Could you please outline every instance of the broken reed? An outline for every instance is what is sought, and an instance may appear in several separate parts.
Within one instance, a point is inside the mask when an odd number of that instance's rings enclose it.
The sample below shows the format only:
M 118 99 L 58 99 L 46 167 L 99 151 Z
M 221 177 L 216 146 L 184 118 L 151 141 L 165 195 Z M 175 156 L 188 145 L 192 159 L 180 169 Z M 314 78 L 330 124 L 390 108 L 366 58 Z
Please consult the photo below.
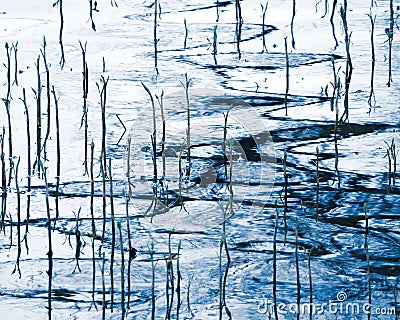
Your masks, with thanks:
M 154 320 L 155 318 L 155 301 L 156 303 L 155 294 L 155 271 L 154 252 L 155 254 L 154 247 L 154 242 L 152 242 L 149 251 L 151 262 L 151 270 L 152 275 L 151 286 L 151 319 Z
M 335 110 L 335 118 L 334 133 L 335 155 L 335 170 L 338 181 L 338 187 L 340 190 L 341 183 L 341 179 L 338 166 L 339 157 L 338 148 L 338 138 L 339 116 L 339 106 L 338 102 L 340 97 L 342 84 L 341 86 L 340 76 L 338 78 L 338 74 L 340 70 L 340 66 L 336 72 L 334 57 L 331 58 L 332 63 L 332 67 L 334 76 L 333 88 L 334 86 L 333 93 L 331 102 L 331 106 L 332 112 L 334 108 Z
M 262 54 L 264 51 L 268 53 L 268 51 L 266 47 L 265 35 L 266 33 L 265 23 L 266 13 L 268 6 L 268 2 L 269 4 L 268 0 L 265 4 L 265 6 L 262 4 L 260 4 L 262 12 Z
M 154 0 L 154 21 L 153 32 L 154 40 L 153 38 L 154 44 L 154 45 L 155 69 L 158 76 L 158 65 L 157 61 L 158 57 L 158 51 L 157 46 L 158 42 L 157 35 L 157 29 L 158 21 L 157 23 L 158 7 L 159 5 L 158 0 Z
M 189 178 L 190 174 L 191 152 L 191 121 L 190 117 L 191 117 L 190 111 L 191 111 L 190 105 L 189 92 L 189 88 L 191 80 L 188 80 L 188 76 L 186 72 L 185 74 L 185 83 L 181 85 L 183 85 L 185 93 L 186 104 L 187 112 L 187 130 L 186 134 L 187 148 L 187 160 L 189 165 L 187 175 Z
M 301 290 L 300 273 L 299 262 L 299 258 L 298 245 L 299 247 L 298 240 L 298 232 L 299 224 L 297 219 L 296 217 L 295 232 L 295 256 L 296 274 L 297 294 L 297 310 L 300 310 L 301 294 Z M 297 320 L 301 319 L 300 318 L 300 312 L 297 312 Z
M 173 305 L 175 288 L 174 278 L 173 257 L 171 246 L 171 238 L 172 232 L 169 232 L 168 239 L 168 257 L 165 259 L 166 263 L 166 309 L 167 307 L 166 314 L 166 319 L 170 319 L 171 317 L 171 313 Z
M 7 209 L 7 182 L 6 171 L 5 156 L 4 149 L 5 131 L 5 127 L 3 126 L 2 134 L 0 134 L 0 156 L 1 166 L 2 170 L 1 171 L 2 191 L 2 195 L 1 216 L 1 220 L 0 231 L 2 230 L 5 232 L 4 222 Z
M 292 48 L 295 49 L 295 45 L 294 30 L 294 22 L 296 11 L 296 0 L 292 0 L 292 13 L 291 24 L 291 28 Z
M 336 13 L 337 0 L 333 0 L 332 8 L 332 12 L 330 17 L 330 21 L 332 32 L 333 37 L 335 42 L 334 51 L 338 46 L 339 44 L 336 35 L 335 31 L 334 20 L 333 22 L 335 11 Z

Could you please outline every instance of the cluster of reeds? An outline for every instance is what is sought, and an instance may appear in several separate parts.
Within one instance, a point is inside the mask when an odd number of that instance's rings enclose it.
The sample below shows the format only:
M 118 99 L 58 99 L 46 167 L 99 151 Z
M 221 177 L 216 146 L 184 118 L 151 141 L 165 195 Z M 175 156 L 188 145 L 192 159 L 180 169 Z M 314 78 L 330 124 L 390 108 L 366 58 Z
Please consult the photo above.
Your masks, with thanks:
M 398 151 L 396 150 L 396 146 L 394 138 L 392 138 L 392 140 L 390 144 L 389 143 L 385 141 L 386 147 L 386 151 L 385 156 L 388 160 L 388 185 L 387 192 L 390 192 L 392 187 L 396 184 L 397 164 L 397 159 Z

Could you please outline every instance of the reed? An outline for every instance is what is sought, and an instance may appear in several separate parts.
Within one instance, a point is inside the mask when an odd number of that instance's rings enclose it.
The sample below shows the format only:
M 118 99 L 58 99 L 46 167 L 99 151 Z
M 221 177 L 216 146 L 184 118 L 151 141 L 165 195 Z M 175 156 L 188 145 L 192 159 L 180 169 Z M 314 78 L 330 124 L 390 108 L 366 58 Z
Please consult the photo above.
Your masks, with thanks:
M 319 149 L 320 148 L 316 147 L 316 202 L 315 206 L 316 210 L 316 222 L 318 222 L 319 214 L 319 189 L 320 185 L 319 170 Z
M 74 211 L 75 219 L 75 228 L 74 232 L 75 236 L 75 256 L 76 264 L 73 272 L 74 274 L 77 268 L 80 273 L 81 271 L 81 269 L 79 263 L 79 259 L 81 254 L 81 250 L 83 243 L 81 239 L 81 233 L 79 229 L 79 225 L 81 208 L 81 206 L 76 214 Z
M 112 167 L 111 158 L 109 158 L 109 167 L 108 165 L 109 173 L 109 187 L 110 197 L 111 225 L 112 234 L 111 245 L 111 252 L 110 265 L 111 287 L 111 312 L 113 312 L 114 300 L 114 272 L 113 267 L 114 269 L 115 249 L 116 234 L 115 223 L 115 218 L 114 205 L 113 190 Z M 120 223 L 118 227 L 120 232 L 121 232 Z M 122 242 L 121 245 L 122 247 Z
M 90 162 L 90 207 L 91 223 L 92 253 L 92 299 L 91 304 L 89 310 L 94 306 L 97 311 L 97 307 L 95 301 L 96 270 L 95 257 L 95 248 L 96 230 L 94 214 L 94 168 L 93 170 L 94 164 L 94 151 L 95 145 L 92 139 L 91 145 Z M 104 269 L 104 264 L 103 267 Z
M 300 271 L 299 265 L 298 238 L 298 230 L 299 226 L 297 218 L 296 217 L 295 232 L 295 255 L 296 275 L 297 295 L 297 310 L 302 310 L 300 309 L 301 297 L 301 290 Z M 297 320 L 301 319 L 300 318 L 300 312 L 297 312 Z
M 8 131 L 8 146 L 9 150 L 8 151 L 10 167 L 9 174 L 8 185 L 9 187 L 12 179 L 12 174 L 13 170 L 11 170 L 13 166 L 12 167 L 13 147 L 12 130 L 11 115 L 11 111 L 10 106 L 12 97 L 11 96 L 11 63 L 10 52 L 11 50 L 7 42 L 6 42 L 5 46 L 7 58 L 7 92 L 6 97 L 3 101 L 5 105 L 7 115 Z
M 309 320 L 312 320 L 313 312 L 313 286 L 312 277 L 311 260 L 311 256 L 312 248 L 311 248 L 308 253 L 307 258 L 308 267 L 309 285 L 309 299 L 310 307 Z
M 41 176 L 41 167 L 39 164 L 41 160 L 41 151 L 42 147 L 41 136 L 42 125 L 41 120 L 41 98 L 42 88 L 40 72 L 40 55 L 39 55 L 36 62 L 37 84 L 37 90 L 32 89 L 33 93 L 34 93 L 36 102 L 36 157 L 35 161 L 33 165 L 33 170 L 34 172 L 36 167 L 37 169 L 38 178 L 42 177 Z
M 292 40 L 291 45 L 292 43 L 292 48 L 295 49 L 295 45 L 294 30 L 294 22 L 296 11 L 296 0 L 292 0 L 292 12 L 291 25 L 291 36 Z
M 366 208 L 366 203 L 364 203 L 365 226 L 365 237 L 364 246 L 367 264 L 367 268 L 368 286 L 368 302 L 370 306 L 372 305 L 372 301 L 371 282 L 371 273 L 370 260 L 368 243 L 369 225 L 369 217 Z M 368 320 L 370 320 L 370 313 L 368 313 Z
M 368 16 L 370 18 L 371 30 L 370 41 L 371 39 L 371 69 L 370 88 L 370 92 L 368 100 L 368 103 L 370 107 L 370 112 L 373 104 L 375 106 L 376 101 L 374 90 L 374 84 L 375 64 L 375 59 L 376 61 L 375 54 L 374 36 L 375 24 L 376 16 L 372 17 L 372 16 L 371 12 Z
M 236 21 L 235 30 L 236 47 L 238 55 L 238 58 L 240 61 L 241 57 L 241 51 L 240 46 L 242 39 L 242 30 L 243 22 L 241 18 L 239 21 Z
M 48 320 L 51 320 L 52 314 L 52 290 L 53 268 L 53 260 L 52 239 L 51 216 L 50 212 L 49 193 L 49 189 L 47 175 L 47 168 L 43 167 L 43 163 L 40 161 L 38 165 L 42 167 L 41 169 L 43 173 L 45 188 L 46 193 L 45 194 L 47 221 L 46 226 L 47 224 L 48 242 L 48 250 L 47 254 L 48 258 L 48 269 L 47 274 L 49 278 L 48 283 Z
M 390 0 L 389 3 L 390 20 L 389 28 L 385 28 L 385 32 L 388 38 L 389 49 L 388 56 L 388 79 L 387 86 L 389 87 L 391 86 L 392 78 L 392 47 L 394 32 L 394 24 L 395 22 L 394 17 L 393 0 Z
M 213 41 L 212 46 L 213 48 L 212 53 L 213 57 L 215 66 L 217 66 L 217 59 L 218 47 L 217 49 L 218 41 L 218 37 L 217 30 L 218 26 L 216 24 L 213 28 Z
M 26 124 L 27 146 L 27 197 L 26 212 L 25 235 L 24 234 L 25 245 L 27 253 L 29 253 L 28 242 L 29 225 L 30 215 L 31 190 L 32 167 L 31 158 L 31 144 L 30 125 L 29 110 L 27 105 L 25 88 L 23 88 L 22 97 L 23 95 L 22 101 L 24 106 L 25 112 Z
M 180 309 L 181 303 L 181 283 L 182 277 L 180 269 L 180 258 L 181 240 L 180 240 L 178 244 L 177 253 L 177 265 L 176 263 L 177 285 L 176 289 L 177 295 L 177 300 L 176 315 L 176 319 L 179 320 Z
M 119 236 L 121 255 L 121 303 L 122 314 L 121 319 L 125 319 L 125 315 L 126 311 L 125 306 L 125 268 L 124 251 L 122 234 L 121 227 L 121 223 L 119 222 L 118 221 L 117 225 L 119 232 Z
M 163 90 L 160 96 L 155 95 L 156 98 L 158 102 L 160 108 L 162 124 L 162 132 L 161 145 L 162 165 L 162 182 L 165 183 L 166 167 L 166 156 L 165 152 L 166 134 L 166 121 L 164 113 L 164 109 L 163 100 L 164 92 Z
M 57 0 L 54 4 L 53 2 L 53 7 L 58 6 L 60 18 L 60 24 L 59 39 L 59 43 L 61 52 L 61 56 L 59 64 L 62 70 L 64 66 L 66 61 L 65 60 L 65 56 L 63 42 L 63 31 L 64 25 L 63 6 L 63 0 Z
M 95 84 L 97 85 L 100 97 L 100 101 L 102 120 L 102 144 L 100 162 L 101 162 L 102 184 L 103 185 L 102 192 L 102 199 L 103 205 L 102 207 L 103 215 L 102 244 L 105 238 L 106 222 L 106 190 L 107 166 L 106 143 L 106 129 L 107 131 L 106 122 L 106 109 L 107 87 L 109 78 L 105 79 L 102 75 L 100 80 L 101 84 L 101 89 L 98 83 Z
M 345 36 L 346 52 L 346 69 L 345 84 L 344 107 L 344 112 L 341 117 L 340 121 L 343 122 L 347 121 L 349 117 L 349 92 L 353 69 L 352 61 L 350 53 L 351 33 L 349 33 L 347 19 L 347 0 L 344 0 L 344 5 L 340 9 L 340 14 L 342 19 Z
M 97 8 L 97 1 L 94 2 L 94 6 L 93 4 L 93 0 L 89 0 L 89 18 L 91 22 L 91 26 L 94 31 L 96 31 L 96 28 L 93 17 L 93 12 L 98 12 L 99 10 Z
M 13 50 L 14 54 L 14 79 L 13 84 L 16 84 L 14 85 L 18 86 L 18 61 L 17 57 L 18 47 L 18 41 L 14 44 L 12 44 L 11 49 Z
M 191 284 L 193 280 L 194 276 L 194 274 L 192 274 L 192 275 L 188 277 L 187 294 L 186 293 L 187 310 L 191 317 L 192 319 L 194 316 L 194 315 L 191 309 L 190 304 L 190 292 Z
M 174 297 L 175 284 L 174 281 L 174 276 L 173 259 L 174 255 L 172 254 L 171 243 L 171 238 L 172 232 L 169 232 L 168 239 L 168 256 L 166 260 L 166 305 L 167 303 L 166 319 L 170 319 L 171 317 L 171 313 L 173 305 Z
M 274 308 L 274 315 L 276 320 L 278 320 L 278 311 L 276 307 L 277 305 L 277 235 L 279 219 L 279 214 L 277 206 L 277 202 L 275 202 L 276 211 L 275 218 L 274 234 L 273 239 L 273 302 L 275 307 Z
M 52 92 L 54 100 L 55 108 L 56 133 L 56 187 L 55 196 L 56 216 L 56 220 L 59 216 L 59 189 L 60 185 L 61 167 L 61 155 L 60 136 L 59 115 L 59 111 L 58 98 L 57 98 L 54 86 L 52 86 Z
M 286 235 L 288 228 L 287 222 L 288 202 L 288 182 L 289 176 L 287 172 L 287 153 L 285 149 L 284 151 L 284 155 L 282 160 L 283 164 L 284 187 L 284 217 L 283 215 L 284 220 L 285 236 L 285 241 L 286 239 Z
M 82 69 L 83 103 L 83 113 L 80 127 L 84 126 L 84 163 L 83 161 L 84 169 L 84 175 L 88 174 L 88 107 L 87 100 L 89 89 L 89 83 L 88 79 L 89 73 L 88 67 L 86 59 L 87 44 L 86 41 L 84 45 L 79 41 L 81 49 L 82 55 Z
M 265 24 L 266 16 L 266 12 L 268 7 L 269 1 L 268 1 L 264 4 L 266 5 L 260 4 L 262 13 L 262 54 L 264 51 L 268 53 L 268 49 L 267 51 L 265 36 L 266 32 Z
M 6 172 L 5 155 L 4 148 L 5 132 L 5 128 L 3 125 L 3 129 L 1 134 L 0 135 L 0 159 L 2 171 L 1 169 L 2 190 L 2 197 L 1 216 L 1 220 L 0 231 L 3 230 L 5 234 L 5 228 L 4 226 L 5 218 L 7 210 L 7 179 Z
M 157 31 L 158 22 L 157 20 L 159 5 L 158 0 L 154 0 L 154 19 L 153 32 L 154 40 L 153 38 L 154 48 L 154 64 L 157 76 L 159 74 L 158 69 L 158 61 L 157 63 L 158 57 L 158 51 L 157 44 L 158 46 Z
M 106 297 L 105 276 L 105 261 L 106 261 L 104 252 L 101 253 L 101 257 L 102 263 L 101 269 L 102 293 L 102 320 L 105 320 L 106 306 L 107 308 Z
M 333 37 L 335 42 L 334 51 L 338 46 L 339 44 L 336 36 L 334 22 L 334 15 L 336 11 L 337 1 L 338 0 L 333 0 L 332 8 L 332 12 L 330 17 L 330 21 L 332 32 Z
M 187 73 L 185 73 L 185 82 L 180 84 L 184 87 L 186 103 L 187 115 L 187 129 L 186 133 L 187 151 L 187 159 L 189 166 L 188 165 L 187 177 L 190 177 L 190 173 L 191 155 L 191 113 L 190 115 L 191 110 L 190 103 L 189 92 L 189 88 L 191 80 L 188 79 Z
M 396 181 L 397 167 L 397 159 L 398 151 L 396 151 L 396 146 L 394 138 L 392 138 L 392 140 L 390 144 L 388 142 L 384 141 L 386 145 L 386 152 L 384 157 L 388 157 L 388 180 L 389 178 L 387 192 L 391 192 L 392 185 L 395 185 Z
M 46 85 L 47 117 L 47 124 L 46 133 L 42 146 L 45 161 L 47 158 L 47 153 L 46 149 L 47 143 L 48 140 L 50 135 L 51 113 L 51 94 L 50 81 L 50 73 L 47 61 L 46 54 L 46 45 L 47 47 L 46 39 L 44 36 L 43 39 L 42 49 L 40 50 L 42 57 L 45 69 L 46 79 Z
M 154 320 L 155 318 L 155 310 L 156 306 L 155 295 L 155 268 L 154 253 L 155 255 L 154 246 L 154 242 L 152 242 L 150 249 L 149 247 L 149 251 L 151 262 L 151 287 L 151 319 Z
M 188 48 L 187 47 L 187 41 L 189 32 L 188 27 L 187 21 L 188 20 L 184 19 L 184 27 L 185 31 L 184 44 L 184 49 Z
M 286 70 L 286 87 L 284 100 L 285 108 L 285 114 L 287 117 L 288 113 L 288 101 L 289 83 L 289 61 L 287 47 L 287 37 L 285 37 L 284 40 L 285 52 Z
M 143 87 L 148 94 L 150 98 L 152 106 L 153 118 L 153 131 L 151 135 L 151 139 L 153 152 L 152 159 L 153 157 L 153 191 L 156 195 L 157 193 L 157 185 L 158 181 L 157 166 L 157 148 L 156 150 L 157 144 L 157 131 L 156 116 L 156 112 L 154 99 L 152 94 L 150 90 L 143 84 L 145 83 L 141 83 Z
M 337 76 L 340 70 L 340 66 L 337 71 L 336 73 L 336 71 L 334 59 L 332 57 L 332 66 L 334 77 L 334 90 L 332 98 L 332 110 L 334 107 L 335 111 L 335 117 L 334 134 L 335 156 L 335 169 L 336 175 L 338 182 L 338 187 L 340 190 L 341 184 L 341 178 L 339 170 L 339 166 L 338 139 L 339 117 L 339 106 L 338 102 L 340 97 L 341 88 L 341 84 L 340 77 Z
M 16 190 L 17 204 L 17 255 L 15 267 L 12 273 L 18 272 L 19 276 L 20 279 L 21 277 L 20 263 L 21 251 L 21 201 L 19 184 L 18 179 L 18 171 L 20 162 L 20 158 L 19 156 L 17 162 L 15 166 L 13 164 L 14 172 L 15 186 Z

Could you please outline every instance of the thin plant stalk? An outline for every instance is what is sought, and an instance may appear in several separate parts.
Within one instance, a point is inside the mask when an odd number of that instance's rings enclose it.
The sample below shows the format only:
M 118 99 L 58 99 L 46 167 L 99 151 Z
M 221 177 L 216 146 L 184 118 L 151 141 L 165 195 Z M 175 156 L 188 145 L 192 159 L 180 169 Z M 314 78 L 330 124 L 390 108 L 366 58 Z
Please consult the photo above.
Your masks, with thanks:
M 292 48 L 295 49 L 295 45 L 294 30 L 294 22 L 296 11 L 296 0 L 292 0 L 292 13 L 291 24 L 291 28 Z
M 114 273 L 113 266 L 114 268 L 115 250 L 116 233 L 115 226 L 114 201 L 113 196 L 113 189 L 112 170 L 111 157 L 109 160 L 109 167 L 108 165 L 109 173 L 110 194 L 111 218 L 111 227 L 112 231 L 111 250 L 110 267 L 111 285 L 111 312 L 113 312 L 114 298 Z M 121 233 L 120 224 L 119 226 L 119 230 Z
M 44 159 L 47 159 L 46 149 L 47 143 L 48 140 L 50 135 L 51 113 L 51 98 L 50 77 L 50 73 L 47 61 L 46 54 L 46 45 L 47 47 L 46 39 L 47 38 L 43 37 L 43 45 L 41 51 L 40 49 L 45 68 L 46 78 L 46 87 L 47 109 L 47 123 L 46 134 L 43 143 L 42 147 L 44 154 Z
M 276 208 L 275 221 L 274 233 L 273 240 L 273 301 L 275 307 L 276 305 L 277 307 L 277 235 L 279 218 L 279 214 L 276 202 L 275 204 Z M 276 307 L 274 309 L 274 311 L 275 319 L 278 320 L 278 311 Z
M 295 233 L 295 254 L 296 274 L 297 294 L 297 304 L 298 310 L 300 310 L 301 294 L 301 289 L 300 274 L 299 261 L 298 242 L 298 231 L 299 225 L 297 220 L 296 218 Z M 297 320 L 301 319 L 300 318 L 300 312 L 297 312 Z
M 367 266 L 368 287 L 368 302 L 371 307 L 372 303 L 371 281 L 371 270 L 370 263 L 369 248 L 368 244 L 369 224 L 369 217 L 366 208 L 366 203 L 364 203 L 365 224 L 365 238 L 364 247 L 366 256 Z M 370 313 L 368 313 L 368 320 L 370 319 Z
M 347 0 L 344 0 L 344 4 L 340 10 L 340 14 L 342 19 L 345 36 L 346 52 L 346 70 L 345 85 L 344 108 L 344 112 L 340 120 L 344 122 L 348 120 L 349 114 L 349 92 L 353 69 L 352 61 L 350 53 L 351 33 L 349 35 L 347 20 Z
M 284 102 L 285 104 L 285 114 L 287 117 L 288 113 L 288 101 L 289 83 L 289 61 L 287 47 L 287 38 L 286 36 L 284 40 L 285 48 L 285 52 L 286 70 L 286 86 Z
M 55 194 L 56 216 L 56 220 L 59 216 L 59 188 L 60 184 L 61 166 L 61 155 L 60 136 L 59 115 L 59 113 L 58 98 L 57 98 L 54 86 L 52 86 L 52 92 L 54 100 L 55 108 L 56 133 L 56 159 L 57 163 L 56 176 L 56 190 Z
M 319 213 L 319 188 L 320 184 L 319 173 L 319 149 L 320 148 L 316 147 L 316 202 L 315 206 L 316 210 L 316 220 L 318 223 Z
M 151 247 L 149 251 L 151 262 L 152 275 L 151 286 L 151 319 L 154 320 L 155 318 L 155 309 L 156 305 L 155 292 L 155 272 L 154 249 L 154 244 L 152 241 Z
M 18 160 L 15 166 L 13 166 L 15 173 L 14 173 L 17 202 L 17 255 L 15 267 L 13 271 L 13 273 L 18 272 L 19 276 L 20 279 L 21 277 L 20 263 L 21 249 L 21 201 L 19 184 L 18 179 L 18 170 L 20 162 L 20 157 L 18 157 Z
M 263 48 L 262 49 L 262 54 L 264 51 L 268 53 L 268 51 L 266 45 L 265 36 L 266 32 L 265 23 L 266 13 L 268 6 L 269 1 L 268 0 L 265 4 L 265 7 L 263 4 L 259 4 L 261 5 L 262 15 L 262 44 Z
M 125 311 L 126 313 L 125 306 L 125 269 L 124 252 L 123 241 L 121 228 L 121 224 L 119 221 L 117 225 L 119 232 L 119 236 L 121 252 L 121 303 L 122 315 L 121 319 L 125 319 Z
M 96 230 L 94 214 L 94 168 L 93 170 L 94 164 L 94 149 L 95 145 L 92 139 L 91 145 L 90 162 L 90 206 L 91 224 L 92 254 L 92 298 L 91 305 L 89 311 L 93 305 L 97 309 L 95 301 L 96 270 L 95 257 L 95 248 Z
M 312 249 L 310 249 L 308 253 L 307 262 L 308 262 L 308 266 L 309 284 L 309 299 L 310 307 L 309 320 L 312 320 L 313 310 L 313 287 L 312 278 L 311 259 L 311 253 Z
M 390 23 L 389 28 L 384 29 L 388 37 L 389 49 L 389 53 L 388 62 L 389 66 L 388 75 L 388 79 L 387 86 L 389 87 L 391 86 L 392 78 L 392 47 L 394 32 L 394 17 L 393 0 L 390 0 L 389 3 L 390 7 L 389 12 L 390 10 Z
M 333 0 L 332 9 L 331 17 L 330 18 L 330 22 L 332 30 L 332 34 L 335 42 L 334 51 L 338 46 L 339 44 L 336 36 L 334 22 L 334 16 L 336 9 L 337 4 L 337 0 Z
M 374 80 L 375 68 L 375 59 L 376 61 L 375 54 L 374 35 L 375 25 L 375 21 L 376 17 L 373 18 L 371 13 L 369 15 L 371 26 L 371 33 L 370 37 L 371 41 L 371 71 L 370 88 L 370 92 L 368 100 L 368 103 L 371 109 L 372 104 L 372 100 L 375 106 Z
M 41 175 L 41 168 L 39 164 L 41 160 L 41 151 L 42 147 L 41 136 L 42 125 L 41 120 L 41 99 L 42 87 L 40 73 L 40 56 L 38 56 L 36 64 L 37 78 L 37 91 L 33 90 L 35 96 L 36 104 L 36 157 L 35 162 L 33 166 L 34 168 L 37 167 L 37 172 L 39 179 Z
M 8 186 L 10 186 L 12 175 L 13 170 L 12 169 L 11 171 L 13 162 L 12 163 L 13 151 L 12 134 L 11 113 L 10 105 L 11 103 L 11 65 L 10 52 L 10 48 L 7 41 L 5 45 L 7 57 L 7 94 L 5 99 L 3 99 L 6 108 L 8 127 L 8 140 L 9 150 L 8 150 L 10 166 L 8 184 Z
M 181 239 L 178 244 L 177 255 L 177 265 L 176 263 L 177 269 L 177 290 L 176 288 L 177 296 L 177 300 L 176 315 L 176 319 L 179 320 L 179 315 L 181 303 L 181 283 L 182 277 L 180 269 L 180 255 L 181 243 Z
M 13 85 L 14 83 L 17 87 L 18 85 L 18 62 L 17 58 L 18 46 L 18 40 L 16 43 L 12 45 L 12 48 L 14 52 L 14 78 Z
M 5 229 L 4 225 L 7 208 L 7 178 L 6 174 L 5 153 L 4 149 L 5 131 L 5 127 L 3 126 L 2 134 L 0 136 L 0 158 L 2 171 L 1 169 L 2 190 L 2 196 L 1 217 L 1 221 L 0 230 L 3 230 L 5 233 Z
M 154 43 L 154 47 L 155 67 L 156 72 L 158 75 L 158 61 L 157 63 L 158 57 L 158 50 L 157 46 L 158 42 L 157 35 L 157 31 L 158 21 L 157 22 L 158 11 L 159 7 L 158 9 L 159 3 L 158 5 L 158 0 L 154 0 L 154 23 L 153 32 L 154 40 L 153 38 Z
M 65 60 L 65 56 L 63 42 L 63 31 L 64 25 L 63 6 L 63 0 L 57 0 L 53 5 L 53 7 L 57 5 L 58 5 L 60 18 L 60 22 L 59 41 L 61 53 L 61 56 L 59 64 L 60 64 L 62 70 L 64 66 L 66 61 Z
M 84 175 L 88 174 L 88 107 L 87 100 L 89 88 L 88 74 L 89 74 L 88 66 L 86 60 L 86 42 L 84 46 L 79 40 L 79 43 L 81 48 L 82 56 L 82 74 L 83 96 L 83 113 L 81 121 L 81 127 L 84 126 L 84 163 L 83 161 L 84 169 Z
M 28 242 L 29 225 L 30 215 L 31 190 L 32 167 L 31 158 L 31 144 L 30 125 L 29 110 L 27 105 L 25 88 L 23 88 L 23 96 L 22 101 L 24 106 L 25 112 L 26 124 L 27 146 L 27 198 L 26 213 L 25 236 L 24 234 L 25 245 L 27 253 L 29 253 Z

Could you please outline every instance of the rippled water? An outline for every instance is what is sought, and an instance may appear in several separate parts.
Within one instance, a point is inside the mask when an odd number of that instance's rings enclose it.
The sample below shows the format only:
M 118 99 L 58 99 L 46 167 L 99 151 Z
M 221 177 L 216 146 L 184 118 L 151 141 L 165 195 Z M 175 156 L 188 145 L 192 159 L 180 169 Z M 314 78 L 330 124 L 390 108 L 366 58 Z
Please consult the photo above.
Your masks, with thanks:
M 324 313 L 313 314 L 313 319 L 368 319 L 362 308 L 368 301 L 368 283 L 371 289 L 373 319 L 396 319 L 395 315 L 376 315 L 396 309 L 396 289 L 400 268 L 399 188 L 395 185 L 389 187 L 387 143 L 399 143 L 398 28 L 395 24 L 392 58 L 393 81 L 388 88 L 388 37 L 385 30 L 389 25 L 389 1 L 376 1 L 372 9 L 375 20 L 375 102 L 368 104 L 371 74 L 370 1 L 354 1 L 348 4 L 347 20 L 351 39 L 350 50 L 354 69 L 349 92 L 349 120 L 339 125 L 336 146 L 334 134 L 336 112 L 331 107 L 333 74 L 332 56 L 341 81 L 345 82 L 346 52 L 338 2 L 333 22 L 339 44 L 336 50 L 330 22 L 333 1 L 328 1 L 328 13 L 324 16 L 325 1 L 297 2 L 293 26 L 294 48 L 291 35 L 292 1 L 270 0 L 262 27 L 262 1 L 241 0 L 243 21 L 239 46 L 234 1 L 162 1 L 157 30 L 157 74 L 155 67 L 153 32 L 154 7 L 151 1 L 101 1 L 92 16 L 97 31 L 92 30 L 89 18 L 89 1 L 63 1 L 65 66 L 60 69 L 59 10 L 46 1 L 4 1 L 0 6 L 0 42 L 17 45 L 18 85 L 12 84 L 10 102 L 14 164 L 20 156 L 18 185 L 20 190 L 21 234 L 20 276 L 15 270 L 18 251 L 18 194 L 14 178 L 7 189 L 4 231 L 0 237 L 0 319 L 37 319 L 51 316 L 56 319 L 98 319 L 103 316 L 102 300 L 106 301 L 104 318 L 122 318 L 122 300 L 128 319 L 151 319 L 151 309 L 155 304 L 155 318 L 208 319 L 252 319 L 275 318 L 268 306 L 274 301 L 274 250 L 276 254 L 276 301 L 286 307 L 279 315 L 279 319 L 296 319 L 290 307 L 310 303 L 310 291 L 317 309 L 326 302 Z M 36 158 L 36 102 L 31 88 L 37 89 L 36 63 L 43 45 L 43 36 L 46 40 L 46 51 L 51 81 L 59 98 L 61 161 L 59 216 L 56 220 L 56 139 L 54 102 L 51 103 L 51 122 L 46 161 L 52 229 L 53 263 L 51 298 L 52 310 L 48 311 L 48 227 L 45 180 L 32 175 L 32 190 L 28 193 L 26 128 L 22 92 L 25 87 L 31 123 L 32 159 Z M 153 114 L 150 99 L 141 82 L 160 99 L 163 91 L 166 126 L 165 153 L 165 177 L 154 185 L 152 152 Z M 89 71 L 88 114 L 88 143 L 94 142 L 94 166 L 93 203 L 96 234 L 93 238 L 91 214 L 91 181 L 84 168 L 84 131 L 82 126 L 82 54 L 78 39 L 87 45 L 86 57 Z M 110 182 L 107 177 L 105 192 L 100 168 L 102 129 L 100 100 L 101 76 L 109 77 L 106 107 L 106 154 L 112 159 L 113 201 L 116 222 L 121 223 L 121 237 L 117 226 L 115 243 L 112 231 Z M 226 223 L 226 235 L 231 261 L 228 266 L 225 249 L 221 249 L 223 212 L 229 202 L 229 163 L 232 167 L 233 211 Z M 159 104 L 154 95 L 156 112 L 158 178 L 163 177 L 162 122 Z M 189 80 L 191 162 L 187 161 L 187 108 L 184 88 L 186 72 Z M 0 124 L 5 127 L 4 144 L 6 177 L 10 171 L 6 107 L 0 109 Z M 41 56 L 43 138 L 47 123 L 46 77 Z M 288 41 L 289 75 L 288 116 L 285 110 L 286 68 L 284 37 Z M 220 317 L 220 282 L 226 272 L 225 307 Z M 3 83 L 7 83 L 7 49 L 2 49 L 1 58 Z M 167 289 L 167 270 L 173 261 L 174 288 Z M 114 257 L 114 306 L 111 305 L 111 265 L 112 253 Z M 29 232 L 24 240 L 28 195 L 30 199 Z M 366 229 L 365 210 L 368 214 L 368 232 L 369 268 L 365 249 Z M 107 217 L 104 241 L 101 236 L 103 225 L 103 193 Z M 344 110 L 343 90 L 338 102 L 340 118 Z M 130 138 L 129 177 L 131 184 L 127 184 L 128 138 Z M 224 119 L 229 109 L 225 148 L 224 154 Z M 128 221 L 131 243 L 138 256 L 129 255 Z M 360 312 L 345 312 L 349 304 L 360 306 Z M 79 250 L 79 272 L 76 257 L 77 238 L 83 242 Z M 11 51 L 11 80 L 14 80 L 14 51 Z M 130 185 L 131 195 L 126 219 L 126 194 Z M 155 300 L 152 304 L 152 263 L 154 272 Z M 0 97 L 7 98 L 7 84 L 0 88 Z M 124 299 L 121 288 L 121 265 L 124 269 Z M 317 217 L 317 181 L 316 174 L 318 146 L 318 222 Z M 274 242 L 275 216 L 279 214 L 276 238 Z M 166 304 L 173 294 L 171 314 Z M 284 171 L 285 150 L 286 156 L 287 192 Z M 311 315 L 301 313 L 300 319 L 309 319 Z M 185 18 L 188 31 L 185 46 Z M 154 189 L 160 197 L 155 201 Z M 263 32 L 266 47 L 263 51 Z

